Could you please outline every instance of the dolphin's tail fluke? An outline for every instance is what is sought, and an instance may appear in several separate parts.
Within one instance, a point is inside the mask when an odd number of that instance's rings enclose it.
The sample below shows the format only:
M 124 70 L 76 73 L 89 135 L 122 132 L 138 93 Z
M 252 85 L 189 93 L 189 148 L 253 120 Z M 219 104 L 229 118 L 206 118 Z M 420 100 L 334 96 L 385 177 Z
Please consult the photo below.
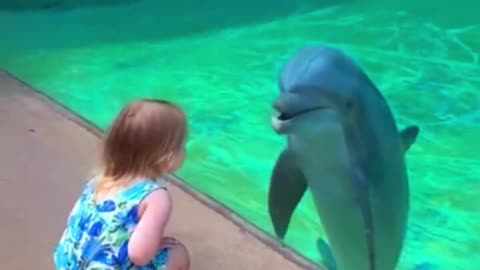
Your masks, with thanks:
M 323 239 L 319 238 L 317 241 L 317 248 L 322 258 L 322 264 L 329 270 L 338 270 L 337 265 L 330 247 L 327 242 L 326 243 Z

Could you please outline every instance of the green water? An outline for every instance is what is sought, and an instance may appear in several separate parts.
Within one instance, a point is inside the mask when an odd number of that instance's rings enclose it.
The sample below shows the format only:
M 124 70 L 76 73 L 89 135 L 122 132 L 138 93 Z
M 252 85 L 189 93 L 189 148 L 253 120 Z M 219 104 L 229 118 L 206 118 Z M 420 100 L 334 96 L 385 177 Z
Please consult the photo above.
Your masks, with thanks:
M 407 156 L 411 187 L 411 208 L 408 234 L 398 270 L 475 270 L 480 264 L 480 148 L 480 21 L 480 1 L 373 1 L 346 0 L 318 5 L 318 1 L 284 1 L 270 2 L 257 0 L 257 5 L 231 7 L 225 5 L 190 6 L 184 0 L 177 6 L 171 1 L 163 8 L 156 2 L 135 5 L 46 12 L 0 13 L 0 65 L 102 128 L 106 128 L 113 117 L 126 102 L 139 97 L 158 97 L 172 100 L 184 106 L 190 120 L 190 138 L 188 144 L 188 161 L 179 174 L 188 184 L 220 201 L 250 221 L 271 233 L 272 229 L 266 207 L 268 181 L 275 159 L 286 142 L 270 128 L 271 104 L 277 93 L 278 72 L 287 57 L 303 46 L 318 43 L 326 43 L 342 48 L 360 62 L 388 100 L 400 127 L 417 123 L 421 129 L 420 137 Z M 315 246 L 316 238 L 324 236 L 309 193 L 294 214 L 286 243 L 313 261 L 321 261 Z

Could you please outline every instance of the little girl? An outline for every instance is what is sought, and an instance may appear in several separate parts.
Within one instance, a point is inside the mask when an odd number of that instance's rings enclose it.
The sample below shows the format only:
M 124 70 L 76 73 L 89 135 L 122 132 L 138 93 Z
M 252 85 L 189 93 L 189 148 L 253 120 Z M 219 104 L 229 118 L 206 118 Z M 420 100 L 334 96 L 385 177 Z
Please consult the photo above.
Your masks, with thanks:
M 189 270 L 189 256 L 185 247 L 173 238 L 164 236 L 164 232 L 172 210 L 172 203 L 162 176 L 180 168 L 185 157 L 184 146 L 187 132 L 185 115 L 179 107 L 166 101 L 156 100 L 141 100 L 129 104 L 116 118 L 105 140 L 99 173 L 86 184 L 68 219 L 67 226 L 54 253 L 54 260 L 57 270 L 77 270 L 146 269 Z

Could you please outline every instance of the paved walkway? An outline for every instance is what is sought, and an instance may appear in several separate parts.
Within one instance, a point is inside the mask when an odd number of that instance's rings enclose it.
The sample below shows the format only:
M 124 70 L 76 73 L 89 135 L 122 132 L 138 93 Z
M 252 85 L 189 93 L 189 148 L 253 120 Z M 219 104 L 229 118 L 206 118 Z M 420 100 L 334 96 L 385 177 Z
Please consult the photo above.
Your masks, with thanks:
M 0 269 L 35 269 L 40 270 L 53 269 L 52 254 L 55 245 L 60 236 L 69 211 L 81 188 L 82 183 L 89 175 L 97 157 L 98 131 L 91 130 L 77 118 L 33 91 L 27 86 L 0 71 Z M 175 208 L 173 220 L 169 229 L 170 234 L 175 235 L 189 247 L 192 258 L 192 270 L 281 270 L 314 269 L 306 261 L 274 243 L 271 239 L 208 199 L 182 185 L 173 179 L 170 188 L 173 193 Z

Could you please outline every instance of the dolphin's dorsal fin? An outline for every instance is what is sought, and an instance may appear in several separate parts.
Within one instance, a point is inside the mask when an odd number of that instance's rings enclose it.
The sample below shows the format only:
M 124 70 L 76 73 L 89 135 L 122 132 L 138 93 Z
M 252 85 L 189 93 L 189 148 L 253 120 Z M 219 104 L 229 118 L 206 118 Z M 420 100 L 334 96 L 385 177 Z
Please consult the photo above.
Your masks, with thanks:
M 295 161 L 291 154 L 288 150 L 283 150 L 279 156 L 275 165 L 272 173 L 268 196 L 268 206 L 275 233 L 279 238 L 283 239 L 288 229 L 289 223 L 294 211 L 304 194 L 307 188 L 307 183 L 305 177 L 296 165 Z
M 409 149 L 415 142 L 420 130 L 419 127 L 414 125 L 415 126 L 409 126 L 400 131 L 400 135 L 404 149 L 404 152 L 407 152 Z

